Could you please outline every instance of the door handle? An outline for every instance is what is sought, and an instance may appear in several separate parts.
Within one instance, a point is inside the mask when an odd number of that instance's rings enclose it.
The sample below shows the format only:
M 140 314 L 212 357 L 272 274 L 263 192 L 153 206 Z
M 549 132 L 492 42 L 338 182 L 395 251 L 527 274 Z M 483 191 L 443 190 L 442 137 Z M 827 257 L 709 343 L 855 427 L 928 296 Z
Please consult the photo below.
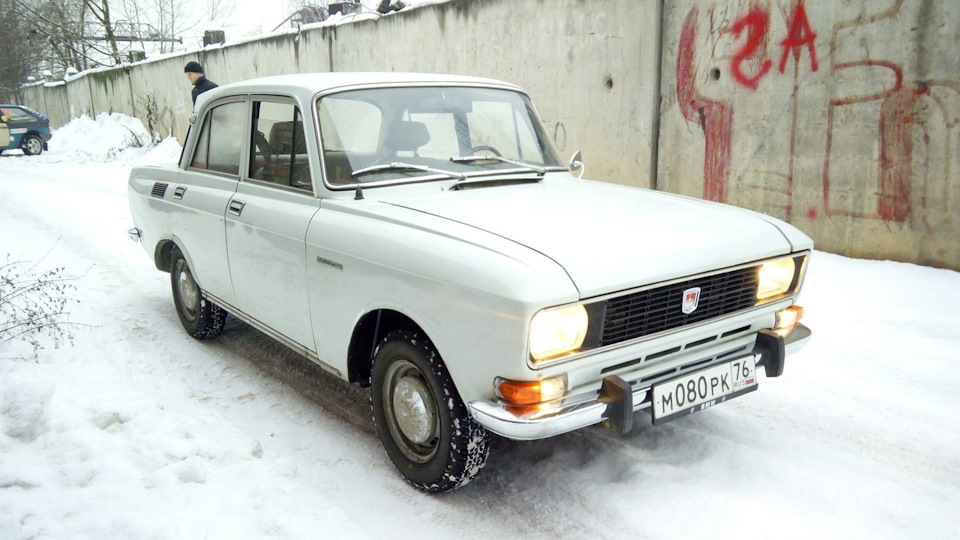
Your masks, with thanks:
M 228 209 L 229 213 L 239 216 L 241 214 L 242 210 L 246 203 L 240 201 L 232 200 L 229 205 Z

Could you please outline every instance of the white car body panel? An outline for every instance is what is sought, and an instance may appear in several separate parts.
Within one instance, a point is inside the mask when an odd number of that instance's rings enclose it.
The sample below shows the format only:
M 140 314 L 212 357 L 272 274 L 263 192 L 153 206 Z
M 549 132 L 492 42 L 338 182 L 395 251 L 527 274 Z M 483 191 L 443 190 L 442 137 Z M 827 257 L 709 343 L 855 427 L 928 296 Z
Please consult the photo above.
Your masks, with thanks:
M 756 215 L 729 211 L 727 207 L 662 193 L 596 182 L 576 181 L 567 174 L 561 173 L 541 184 L 503 187 L 499 190 L 470 190 L 451 194 L 440 193 L 391 201 L 395 204 L 470 225 L 513 240 L 553 259 L 568 272 L 584 298 L 666 280 L 781 254 L 790 250 L 790 245 L 778 228 L 772 225 L 758 227 Z
M 560 375 L 567 379 L 567 402 L 595 401 L 603 378 L 613 375 L 632 380 L 726 354 L 751 351 L 759 333 L 775 326 L 776 312 L 794 305 L 803 281 L 799 270 L 789 295 L 722 316 L 537 364 L 530 358 L 530 320 L 541 310 L 616 296 L 745 267 L 776 257 L 807 257 L 813 242 L 795 227 L 755 212 L 660 192 L 578 179 L 554 167 L 541 178 L 523 170 L 503 177 L 521 183 L 455 189 L 456 180 L 440 176 L 422 182 L 333 187 L 325 179 L 315 104 L 319 96 L 353 88 L 390 88 L 424 84 L 521 90 L 507 83 L 467 77 L 413 74 L 327 74 L 272 77 L 227 85 L 202 94 L 197 104 L 199 119 L 221 102 L 267 95 L 282 96 L 300 107 L 313 184 L 312 192 L 280 188 L 247 178 L 243 169 L 236 177 L 208 173 L 187 166 L 199 135 L 190 133 L 180 166 L 135 168 L 130 177 L 130 204 L 138 238 L 162 271 L 161 254 L 175 244 L 184 254 L 204 295 L 345 379 L 352 379 L 351 357 L 371 355 L 376 343 L 356 344 L 363 320 L 384 310 L 406 316 L 433 343 L 464 402 L 497 406 L 496 378 L 533 381 Z M 151 194 L 157 184 L 168 184 L 162 196 Z M 244 203 L 238 216 L 229 210 L 231 203 Z M 173 197 L 178 188 L 186 190 L 183 199 Z

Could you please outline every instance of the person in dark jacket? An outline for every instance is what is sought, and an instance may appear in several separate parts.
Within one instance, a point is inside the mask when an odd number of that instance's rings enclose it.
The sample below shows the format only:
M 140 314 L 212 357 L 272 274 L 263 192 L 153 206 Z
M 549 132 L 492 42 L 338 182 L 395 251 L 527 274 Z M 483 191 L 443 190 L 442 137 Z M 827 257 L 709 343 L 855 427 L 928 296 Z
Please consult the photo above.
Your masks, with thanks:
M 192 90 L 192 97 L 193 103 L 195 106 L 198 95 L 202 93 L 217 87 L 218 85 L 205 77 L 202 65 L 195 61 L 191 61 L 186 64 L 184 71 L 187 77 L 195 87 Z

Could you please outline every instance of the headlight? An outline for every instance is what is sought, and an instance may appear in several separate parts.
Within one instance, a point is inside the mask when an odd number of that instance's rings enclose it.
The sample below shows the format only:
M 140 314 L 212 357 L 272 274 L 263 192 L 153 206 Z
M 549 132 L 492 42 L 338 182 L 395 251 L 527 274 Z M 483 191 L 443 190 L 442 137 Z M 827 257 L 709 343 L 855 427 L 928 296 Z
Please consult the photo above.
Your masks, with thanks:
M 534 360 L 538 361 L 557 356 L 577 350 L 583 343 L 586 336 L 588 325 L 588 316 L 585 308 L 581 305 L 543 310 L 536 314 L 531 321 L 530 330 L 530 353 Z
M 759 280 L 757 294 L 757 300 L 760 301 L 788 293 L 795 281 L 797 270 L 797 264 L 794 258 L 785 258 L 767 262 L 761 265 L 759 273 Z

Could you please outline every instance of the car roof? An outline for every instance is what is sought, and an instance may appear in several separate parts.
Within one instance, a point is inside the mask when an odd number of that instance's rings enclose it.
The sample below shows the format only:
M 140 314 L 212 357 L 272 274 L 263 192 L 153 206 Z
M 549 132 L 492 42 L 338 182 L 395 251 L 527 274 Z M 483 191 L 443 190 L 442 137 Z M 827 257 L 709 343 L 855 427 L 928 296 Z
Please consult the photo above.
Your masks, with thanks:
M 309 73 L 273 76 L 250 79 L 224 85 L 215 90 L 218 96 L 227 93 L 267 93 L 271 90 L 311 97 L 319 93 L 336 89 L 367 85 L 416 84 L 499 86 L 522 91 L 519 87 L 502 81 L 484 78 L 455 75 L 416 73 L 374 72 L 329 72 L 327 73 Z

